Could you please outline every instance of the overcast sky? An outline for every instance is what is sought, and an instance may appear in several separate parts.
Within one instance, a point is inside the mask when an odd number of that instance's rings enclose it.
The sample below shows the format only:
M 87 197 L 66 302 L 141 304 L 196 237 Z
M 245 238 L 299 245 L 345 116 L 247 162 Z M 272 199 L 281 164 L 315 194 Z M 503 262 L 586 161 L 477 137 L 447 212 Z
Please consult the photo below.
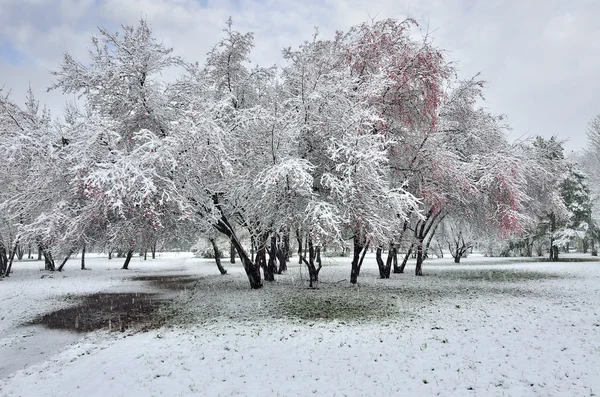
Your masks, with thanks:
M 555 135 L 566 140 L 567 152 L 585 147 L 587 122 L 600 111 L 600 0 L 371 0 L 232 0 L 228 1 L 196 0 L 0 0 L 0 86 L 12 90 L 12 98 L 21 103 L 29 83 L 57 117 L 66 99 L 57 92 L 44 93 L 52 80 L 48 71 L 57 68 L 63 51 L 67 51 L 79 59 L 85 60 L 90 36 L 97 32 L 97 25 L 114 31 L 122 24 L 134 24 L 142 17 L 148 20 L 156 36 L 187 60 L 203 61 L 207 52 L 219 38 L 229 15 L 238 31 L 255 31 L 256 48 L 252 56 L 253 62 L 268 65 L 281 62 L 281 48 L 294 46 L 311 37 L 314 26 L 318 26 L 323 37 L 330 37 L 336 29 L 344 29 L 372 18 L 404 18 L 408 15 L 416 19 L 424 32 L 430 32 L 437 46 L 448 51 L 448 58 L 457 63 L 461 77 L 468 78 L 479 71 L 487 82 L 486 105 L 492 112 L 506 114 L 513 131 L 509 137 L 516 139 L 522 136 Z

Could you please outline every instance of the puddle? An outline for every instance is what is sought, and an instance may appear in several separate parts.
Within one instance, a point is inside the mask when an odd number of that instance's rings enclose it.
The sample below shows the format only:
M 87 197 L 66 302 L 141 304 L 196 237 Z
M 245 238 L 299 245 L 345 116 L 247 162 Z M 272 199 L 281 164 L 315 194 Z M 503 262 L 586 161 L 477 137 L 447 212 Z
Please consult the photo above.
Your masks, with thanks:
M 189 289 L 193 289 L 198 281 L 202 279 L 202 277 L 196 277 L 184 275 L 171 275 L 167 276 L 153 275 L 146 276 L 137 276 L 132 278 L 133 281 L 143 281 L 148 282 L 152 285 L 159 288 L 173 291 L 177 291 Z
M 81 300 L 77 305 L 40 316 L 29 323 L 29 325 L 42 325 L 50 329 L 65 330 L 80 332 L 88 332 L 103 329 L 121 331 L 131 328 L 146 329 L 159 327 L 165 323 L 165 316 L 160 315 L 160 309 L 165 307 L 165 302 L 158 294 L 148 293 L 99 293 L 97 294 L 83 296 Z

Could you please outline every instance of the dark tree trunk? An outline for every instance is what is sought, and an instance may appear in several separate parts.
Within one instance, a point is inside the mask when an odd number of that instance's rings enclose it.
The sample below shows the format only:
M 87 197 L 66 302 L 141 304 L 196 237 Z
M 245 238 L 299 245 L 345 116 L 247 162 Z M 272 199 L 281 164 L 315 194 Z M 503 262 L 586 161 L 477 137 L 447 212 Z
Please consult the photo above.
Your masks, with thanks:
M 549 257 L 550 261 L 557 261 L 558 259 L 558 248 L 554 243 L 554 233 L 556 229 L 556 219 L 554 214 L 550 214 L 550 222 L 551 226 L 550 235 L 550 242 Z
M 70 257 L 73 253 L 73 250 L 70 250 L 57 269 L 57 271 L 61 272 L 63 269 L 65 265 L 70 258 Z
M 376 249 L 376 261 L 378 266 L 379 274 L 380 278 L 382 279 L 389 278 L 389 273 L 388 273 L 386 278 L 386 266 L 382 258 L 382 247 L 378 246 Z M 388 253 L 389 260 L 391 258 Z
M 215 229 L 227 236 L 235 248 L 249 280 L 250 285 L 252 289 L 258 289 L 262 287 L 260 271 L 260 267 L 253 262 L 244 249 L 225 216 L 221 216 L 218 222 L 214 225 Z
M 417 242 L 417 246 L 416 250 L 417 250 L 416 262 L 415 275 L 417 276 L 421 276 L 423 275 L 422 270 L 422 266 L 424 258 L 423 257 L 423 242 L 422 240 Z
M 273 267 L 270 256 L 267 263 L 267 242 L 269 238 L 268 234 L 264 234 L 260 239 L 256 251 L 256 259 L 257 265 L 260 260 L 260 266 L 263 270 L 264 277 L 265 281 L 275 281 L 275 274 L 273 271 Z
M 302 258 L 303 254 L 302 236 L 301 235 L 299 231 L 296 231 L 296 236 L 298 244 L 298 250 L 299 264 L 302 264 L 303 262 Z
M 8 258 L 6 248 L 3 244 L 1 245 L 0 246 L 0 277 L 4 277 L 8 266 Z
M 288 244 L 289 238 L 287 232 L 284 231 L 283 235 L 280 239 L 279 243 L 277 247 L 277 256 L 279 263 L 278 274 L 282 274 L 283 272 L 287 271 L 287 261 L 289 258 L 288 248 L 289 248 Z
M 307 235 L 304 242 L 303 255 L 304 259 L 305 258 L 307 257 L 308 249 L 308 242 L 309 238 L 308 235 Z
M 154 240 L 151 246 L 151 255 L 152 259 L 155 259 L 156 257 L 156 252 L 157 242 L 158 241 Z
M 582 250 L 584 254 L 588 252 L 589 246 L 589 240 L 587 238 L 583 238 L 585 239 L 582 239 Z
M 461 259 L 461 255 L 456 255 L 454 258 L 454 262 L 455 264 L 459 264 Z
M 274 277 L 273 264 L 271 256 L 269 254 L 269 259 L 267 262 L 267 243 L 269 238 L 267 233 L 262 234 L 259 238 L 256 255 L 256 265 L 261 267 L 263 269 L 264 279 L 266 281 L 273 281 L 276 279 Z
M 321 247 L 314 247 L 311 239 L 307 239 L 308 253 L 308 261 L 305 256 L 301 257 L 302 261 L 306 264 L 309 272 L 309 287 L 312 288 L 314 287 L 314 282 L 318 282 L 318 276 L 322 266 L 320 252 Z
M 12 251 L 10 255 L 10 258 L 8 262 L 8 265 L 4 274 L 6 276 L 4 277 L 9 277 L 10 274 L 12 270 L 12 266 L 16 251 L 16 245 L 18 245 L 18 241 L 17 243 Z
M 533 246 L 534 240 L 532 239 L 527 238 L 524 242 L 526 247 L 526 256 L 528 257 L 532 257 L 533 253 Z
M 144 249 L 143 254 L 143 260 L 146 261 L 147 259 L 147 254 L 148 250 L 146 249 Z
M 81 270 L 86 270 L 85 263 L 86 245 L 84 242 L 82 249 L 81 258 Z
M 391 268 L 392 270 L 392 264 L 394 264 L 394 267 L 397 267 L 397 252 L 395 246 L 391 243 L 389 247 L 388 255 L 385 266 L 384 267 L 384 277 L 381 278 L 390 278 Z
M 353 258 L 351 266 L 351 270 L 350 281 L 352 284 L 356 284 L 364 258 L 368 249 L 369 243 L 367 242 L 366 244 L 361 242 L 359 236 L 354 236 L 353 241 Z
M 590 241 L 591 255 L 594 256 L 598 256 L 598 254 L 597 250 L 595 246 L 595 242 L 593 238 L 591 238 Z
M 45 263 L 45 270 L 54 271 L 55 271 L 55 264 L 51 254 L 49 251 L 43 250 L 43 252 Z
M 266 267 L 269 274 L 269 281 L 275 281 L 274 275 L 277 271 L 277 243 L 276 236 L 273 234 L 270 238 L 270 245 L 268 250 L 269 258 Z M 265 239 L 265 246 L 267 242 L 267 239 Z M 265 275 L 265 281 L 267 278 Z
M 422 268 L 424 259 L 425 259 L 430 245 L 436 230 L 445 215 L 432 209 L 431 209 L 424 220 L 420 221 L 420 225 L 415 228 L 416 248 L 417 249 L 416 262 L 415 275 L 419 276 L 423 276 Z
M 231 242 L 230 244 L 230 263 L 234 264 L 235 263 L 235 259 L 236 253 L 234 245 Z
M 127 270 L 134 251 L 131 248 L 127 253 L 125 261 L 122 267 L 122 269 Z
M 410 245 L 407 252 L 404 257 L 401 265 L 398 272 L 394 271 L 396 273 L 404 273 L 405 268 L 410 257 L 411 256 L 414 245 L 414 243 Z
M 558 261 L 559 259 L 559 250 L 558 246 L 554 244 L 551 249 L 551 260 L 554 261 Z
M 41 247 L 38 247 L 38 255 L 37 259 L 38 261 L 42 260 L 42 251 Z
M 255 261 L 256 266 L 263 269 L 263 275 L 265 281 L 273 281 L 269 280 L 269 276 L 266 264 L 266 249 L 262 241 L 264 239 L 261 237 L 259 237 L 259 241 L 256 248 Z
M 109 250 L 108 253 L 108 259 L 111 260 L 112 260 L 112 250 Z
M 17 257 L 20 262 L 23 259 L 24 253 L 23 247 L 19 244 L 17 247 Z
M 216 264 L 219 271 L 220 271 L 221 275 L 223 275 L 227 274 L 227 270 L 222 266 L 221 261 L 221 252 L 217 245 L 215 239 L 213 238 L 208 239 L 211 243 L 213 248 L 215 259 Z
M 32 259 L 32 254 L 31 245 L 28 245 L 28 259 Z
M 290 244 L 289 229 L 284 232 L 283 239 L 283 250 L 285 262 L 289 262 L 290 258 Z M 286 269 L 287 271 L 287 265 L 286 267 L 285 271 Z

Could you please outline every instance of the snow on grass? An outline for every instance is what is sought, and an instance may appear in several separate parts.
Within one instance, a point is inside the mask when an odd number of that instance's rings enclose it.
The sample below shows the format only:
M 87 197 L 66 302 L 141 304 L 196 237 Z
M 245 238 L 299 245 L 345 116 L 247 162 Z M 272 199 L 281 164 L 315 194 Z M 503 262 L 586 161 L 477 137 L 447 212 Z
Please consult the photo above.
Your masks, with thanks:
M 366 395 L 455 396 L 589 396 L 600 391 L 600 263 L 528 263 L 472 257 L 455 266 L 450 259 L 431 260 L 425 264 L 426 276 L 417 278 L 410 274 L 393 275 L 390 280 L 379 280 L 374 258 L 368 256 L 357 287 L 348 284 L 349 258 L 327 258 L 317 290 L 307 289 L 306 272 L 293 263 L 287 273 L 257 292 L 250 289 L 239 264 L 228 266 L 229 275 L 219 276 L 214 263 L 182 254 L 150 261 L 135 261 L 130 271 L 117 270 L 119 263 L 98 258 L 87 262 L 95 270 L 86 273 L 72 268 L 49 279 L 40 276 L 47 273 L 18 263 L 12 278 L 0 282 L 3 295 L 15 307 L 1 322 L 4 339 L 0 340 L 0 362 L 5 359 L 2 346 L 10 345 L 10 333 L 25 332 L 18 323 L 69 304 L 62 297 L 99 292 L 130 291 L 166 293 L 174 307 L 172 325 L 144 332 L 94 332 L 74 340 L 66 338 L 61 353 L 44 354 L 43 361 L 16 372 L 0 381 L 0 396 L 108 396 L 182 396 L 193 395 L 220 396 L 304 396 L 308 395 L 349 396 Z M 188 275 L 188 282 L 181 284 L 149 281 L 153 275 Z M 136 275 L 147 281 L 132 281 Z

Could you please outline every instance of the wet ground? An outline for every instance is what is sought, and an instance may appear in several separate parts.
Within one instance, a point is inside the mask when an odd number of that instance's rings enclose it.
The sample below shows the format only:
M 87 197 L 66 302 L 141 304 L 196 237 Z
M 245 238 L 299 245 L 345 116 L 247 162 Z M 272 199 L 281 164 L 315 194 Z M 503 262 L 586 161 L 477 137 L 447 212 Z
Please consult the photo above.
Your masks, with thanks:
M 197 282 L 203 278 L 201 277 L 194 277 L 186 275 L 148 275 L 146 276 L 138 276 L 131 279 L 134 281 L 141 281 L 150 283 L 151 286 L 166 290 L 175 291 L 181 291 L 193 288 L 196 286 Z
M 28 325 L 42 325 L 51 329 L 66 330 L 80 332 L 88 332 L 103 329 L 121 331 L 130 328 L 150 328 L 163 325 L 156 313 L 164 302 L 157 293 L 98 293 L 82 297 L 79 303 L 73 306 L 55 311 L 38 317 L 31 321 Z
M 156 289 L 165 291 L 161 293 L 155 292 L 143 293 L 139 292 L 123 293 L 99 293 L 77 297 L 74 305 L 39 316 L 26 324 L 29 325 L 41 325 L 53 330 L 65 330 L 79 332 L 89 332 L 97 330 L 123 331 L 127 329 L 144 330 L 160 327 L 168 323 L 169 318 L 176 311 L 172 304 L 172 297 L 168 296 L 170 292 L 187 290 L 195 287 L 200 278 L 183 275 L 162 275 L 154 276 L 135 276 L 131 280 L 147 283 Z

